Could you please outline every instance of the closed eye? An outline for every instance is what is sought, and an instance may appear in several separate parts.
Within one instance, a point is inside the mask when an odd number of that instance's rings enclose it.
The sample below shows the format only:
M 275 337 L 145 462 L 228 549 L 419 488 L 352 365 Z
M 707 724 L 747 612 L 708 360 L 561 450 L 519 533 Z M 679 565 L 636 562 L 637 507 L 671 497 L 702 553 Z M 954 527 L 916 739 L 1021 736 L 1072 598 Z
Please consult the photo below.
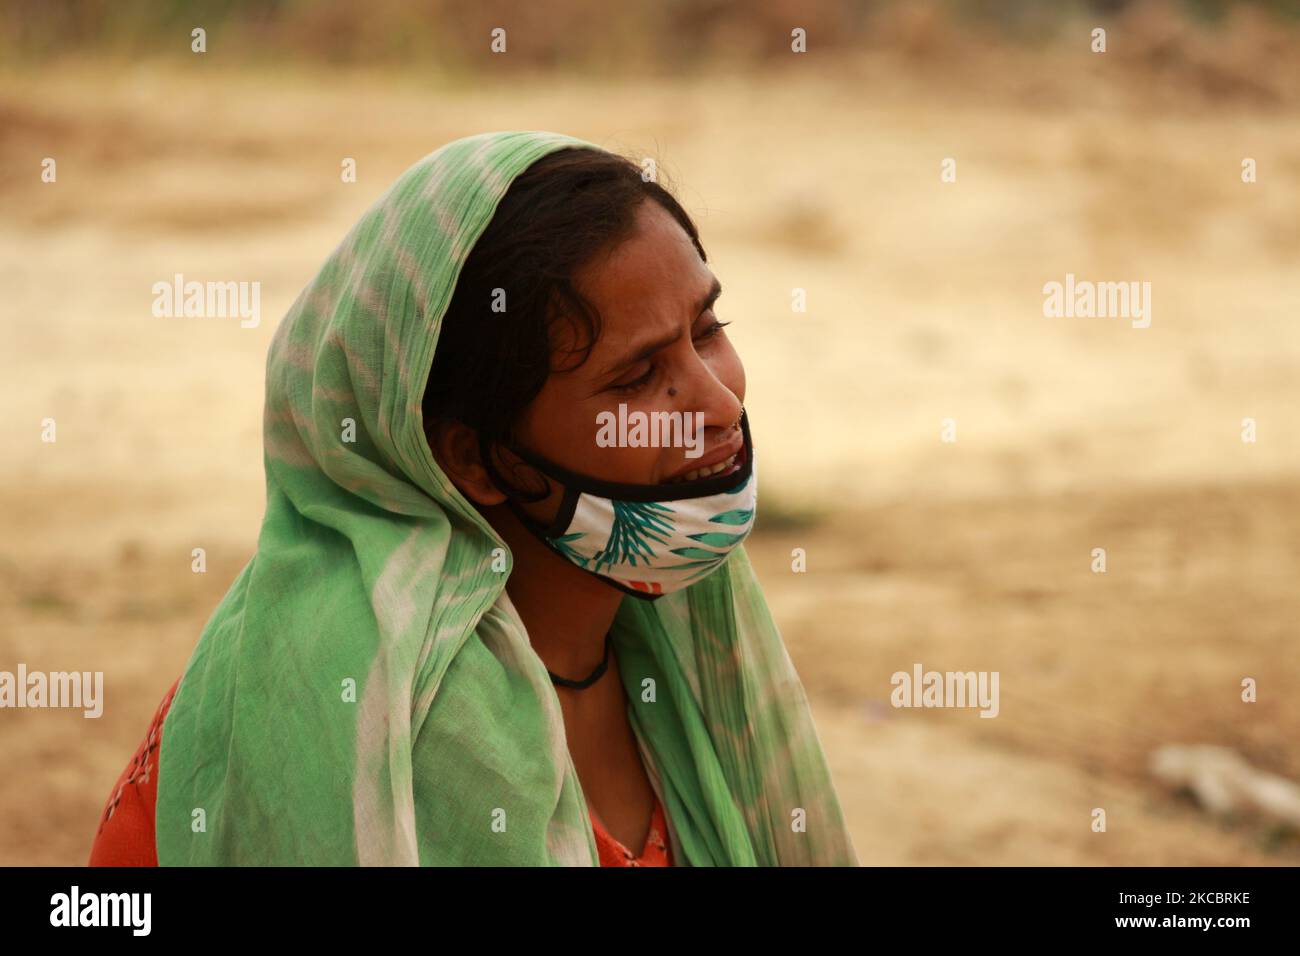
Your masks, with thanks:
M 630 394 L 638 391 L 647 386 L 657 371 L 657 367 L 652 363 L 645 373 L 631 382 L 611 386 L 611 390 L 619 394 Z M 702 341 L 710 339 L 720 333 L 722 329 L 731 324 L 731 322 L 722 322 L 716 319 L 697 337 L 695 341 Z

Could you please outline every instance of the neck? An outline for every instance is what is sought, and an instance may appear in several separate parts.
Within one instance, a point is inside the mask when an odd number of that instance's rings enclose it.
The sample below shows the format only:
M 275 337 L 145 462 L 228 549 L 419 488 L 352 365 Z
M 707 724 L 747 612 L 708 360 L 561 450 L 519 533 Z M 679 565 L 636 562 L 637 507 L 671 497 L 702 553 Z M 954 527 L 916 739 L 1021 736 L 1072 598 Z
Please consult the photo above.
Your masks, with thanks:
M 489 522 L 510 547 L 515 562 L 507 584 L 508 594 L 523 620 L 532 646 L 548 670 L 561 677 L 577 680 L 585 679 L 605 658 L 605 638 L 625 595 L 552 551 L 525 529 L 507 506 L 496 506 L 482 509 Z

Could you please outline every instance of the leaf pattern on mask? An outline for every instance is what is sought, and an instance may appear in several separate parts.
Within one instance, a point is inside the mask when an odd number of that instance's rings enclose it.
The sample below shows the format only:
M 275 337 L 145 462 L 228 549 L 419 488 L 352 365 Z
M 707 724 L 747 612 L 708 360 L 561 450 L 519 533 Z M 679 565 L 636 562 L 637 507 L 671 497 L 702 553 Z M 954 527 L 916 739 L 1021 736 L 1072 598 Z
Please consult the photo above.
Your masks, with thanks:
M 586 568 L 590 559 L 581 554 L 572 547 L 569 542 L 585 536 L 587 532 L 577 532 L 556 538 L 548 539 L 557 549 L 581 567 Z
M 710 546 L 722 548 L 730 546 L 743 540 L 746 536 L 742 534 L 735 534 L 724 532 L 704 532 L 687 536 L 691 539 Z M 677 553 L 686 553 L 682 551 Z
M 604 565 L 611 566 L 625 562 L 635 567 L 640 561 L 648 566 L 655 553 L 651 540 L 661 544 L 670 540 L 673 529 L 671 517 L 673 509 L 659 502 L 626 502 L 614 500 L 613 504 L 614 516 L 613 524 L 607 545 L 594 558 L 596 569 Z
M 702 548 L 692 547 L 672 548 L 671 553 L 690 558 L 695 558 L 707 560 L 715 559 L 721 556 L 719 552 L 709 550 Z M 683 564 L 676 567 L 687 567 L 692 566 L 691 564 Z
M 743 525 L 749 522 L 754 513 L 754 509 L 732 509 L 710 517 L 710 522 L 732 525 Z
M 671 549 L 671 553 L 687 558 L 697 559 L 671 566 L 667 569 L 676 570 L 697 567 L 701 569 L 687 580 L 697 580 L 719 564 L 727 555 L 728 551 L 716 552 L 703 548 L 690 546 Z M 720 548 L 728 548 L 741 542 L 747 535 L 716 531 L 688 535 L 687 537 L 702 544 Z M 747 524 L 751 520 L 754 513 L 753 509 L 733 509 L 711 516 L 710 522 L 735 526 Z

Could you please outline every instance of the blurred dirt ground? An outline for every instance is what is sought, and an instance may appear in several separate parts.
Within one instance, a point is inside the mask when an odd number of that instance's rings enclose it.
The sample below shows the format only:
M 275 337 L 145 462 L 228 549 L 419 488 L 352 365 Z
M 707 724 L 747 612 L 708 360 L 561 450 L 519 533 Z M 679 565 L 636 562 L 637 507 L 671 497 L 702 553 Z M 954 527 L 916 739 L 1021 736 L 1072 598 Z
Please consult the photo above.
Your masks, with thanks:
M 1157 788 L 1144 770 L 1151 748 L 1167 742 L 1229 745 L 1260 767 L 1300 781 L 1300 482 L 1300 130 L 1291 88 L 1249 61 L 1275 34 L 1236 54 L 1166 43 L 1145 59 L 1105 59 L 1028 49 L 947 50 L 942 33 L 918 34 L 913 53 L 679 80 L 482 79 L 441 85 L 401 73 L 78 62 L 0 77 L 0 325 L 5 467 L 0 484 L 0 668 L 105 670 L 107 707 L 98 721 L 60 712 L 0 711 L 0 753 L 15 771 L 0 776 L 0 863 L 84 863 L 107 794 L 220 598 L 254 548 L 263 505 L 260 423 L 264 350 L 284 310 L 363 209 L 409 164 L 451 138 L 497 128 L 554 128 L 660 162 L 700 229 L 725 291 L 718 308 L 745 363 L 756 447 L 764 460 L 759 525 L 748 548 L 809 693 L 864 864 L 1298 864 L 1298 835 L 1257 820 L 1211 821 L 1187 797 Z M 1001 714 L 891 709 L 889 675 L 917 663 L 936 670 L 999 670 Z M 1152 281 L 1153 326 L 1139 331 L 1118 320 L 1044 319 L 1041 286 L 1065 277 Z M 262 323 L 153 318 L 151 285 L 179 271 L 188 278 L 262 281 Z M 1240 702 L 1241 678 L 1258 679 L 1259 703 Z M 339 182 L 342 157 L 357 159 L 359 183 Z M 790 313 L 791 288 L 808 289 L 808 313 Z M 58 184 L 38 180 L 44 156 L 58 159 Z M 939 162 L 956 157 L 958 182 L 939 183 Z M 207 548 L 207 574 L 190 573 L 192 547 Z M 1259 183 L 1239 181 L 1244 156 L 1258 160 Z M 44 417 L 58 420 L 58 443 L 39 442 Z M 1107 574 L 1088 570 L 1094 547 L 1107 548 Z M 1259 441 L 1240 442 L 1242 418 L 1258 420 Z M 1089 831 L 1092 808 L 1107 809 L 1108 832 Z M 793 547 L 807 550 L 807 574 L 790 572 Z M 939 442 L 942 419 L 957 420 L 957 443 Z

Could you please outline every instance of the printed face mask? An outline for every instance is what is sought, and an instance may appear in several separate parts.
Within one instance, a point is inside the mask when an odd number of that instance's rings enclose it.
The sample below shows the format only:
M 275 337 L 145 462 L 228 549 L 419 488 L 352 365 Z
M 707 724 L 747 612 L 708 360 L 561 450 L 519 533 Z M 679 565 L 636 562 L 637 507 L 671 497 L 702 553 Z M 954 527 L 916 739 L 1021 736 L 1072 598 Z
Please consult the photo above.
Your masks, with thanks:
M 756 510 L 757 478 L 747 413 L 742 412 L 741 425 L 744 442 L 733 472 L 682 482 L 651 484 L 612 483 L 569 471 L 530 451 L 510 444 L 509 448 L 540 471 L 566 487 L 555 521 L 549 526 L 527 514 L 514 500 L 508 499 L 509 506 L 525 527 L 556 553 L 622 591 L 650 600 L 687 586 L 715 571 L 752 530 Z

